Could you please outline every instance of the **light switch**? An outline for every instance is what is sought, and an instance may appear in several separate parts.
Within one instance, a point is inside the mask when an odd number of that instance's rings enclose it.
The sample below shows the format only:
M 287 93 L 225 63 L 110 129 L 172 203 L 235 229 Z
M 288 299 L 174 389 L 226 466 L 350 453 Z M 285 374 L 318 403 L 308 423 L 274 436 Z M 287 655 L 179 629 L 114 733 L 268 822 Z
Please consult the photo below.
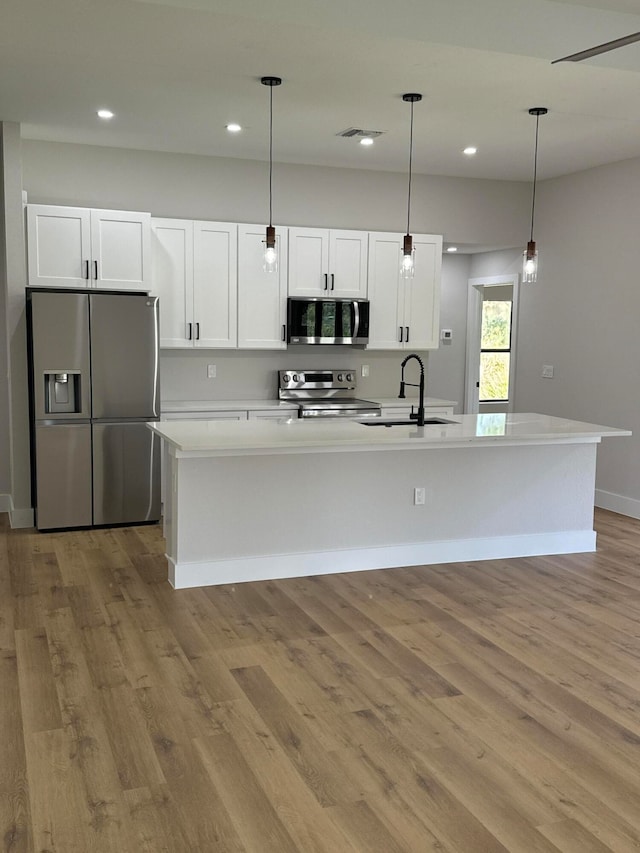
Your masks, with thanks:
M 543 365 L 542 374 L 542 378 L 553 378 L 554 374 L 554 365 Z
M 216 378 L 217 373 L 217 369 L 215 364 L 208 364 L 207 367 L 207 378 L 211 379 Z

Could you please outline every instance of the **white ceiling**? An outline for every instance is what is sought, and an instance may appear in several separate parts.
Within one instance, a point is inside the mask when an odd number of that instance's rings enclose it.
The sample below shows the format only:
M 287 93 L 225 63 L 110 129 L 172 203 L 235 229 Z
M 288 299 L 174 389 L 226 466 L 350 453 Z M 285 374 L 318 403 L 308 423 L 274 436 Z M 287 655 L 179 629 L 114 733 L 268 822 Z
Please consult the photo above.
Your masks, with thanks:
M 415 106 L 414 169 L 418 172 L 451 176 L 531 180 L 535 120 L 527 114 L 530 106 L 547 106 L 550 114 L 540 120 L 539 178 L 552 177 L 640 155 L 640 42 L 586 62 L 551 65 L 551 60 L 640 30 L 640 0 L 315 0 L 0 0 L 0 119 L 19 122 L 26 138 L 265 160 L 268 156 L 268 89 L 258 83 L 261 75 L 281 75 L 284 85 L 274 90 L 274 160 L 284 162 L 402 171 L 407 169 L 410 107 L 400 99 L 403 92 L 423 92 L 424 100 Z M 351 126 L 386 131 L 370 149 L 335 134 Z M 94 111 L 105 105 L 117 114 L 109 124 L 98 120 Z M 224 128 L 232 120 L 246 127 L 241 135 L 231 136 Z M 471 143 L 480 149 L 474 159 L 462 156 L 461 149 Z

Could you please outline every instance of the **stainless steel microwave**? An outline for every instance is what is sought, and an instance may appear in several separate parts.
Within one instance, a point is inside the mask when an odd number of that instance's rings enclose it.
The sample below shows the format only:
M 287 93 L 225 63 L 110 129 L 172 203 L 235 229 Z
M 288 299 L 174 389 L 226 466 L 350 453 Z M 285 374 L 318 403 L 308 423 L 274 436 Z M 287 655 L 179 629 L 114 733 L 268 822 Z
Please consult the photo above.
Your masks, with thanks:
M 287 315 L 287 342 L 292 345 L 304 344 L 319 345 L 341 345 L 364 346 L 368 343 L 369 333 L 369 300 L 334 299 L 307 297 L 289 297 Z

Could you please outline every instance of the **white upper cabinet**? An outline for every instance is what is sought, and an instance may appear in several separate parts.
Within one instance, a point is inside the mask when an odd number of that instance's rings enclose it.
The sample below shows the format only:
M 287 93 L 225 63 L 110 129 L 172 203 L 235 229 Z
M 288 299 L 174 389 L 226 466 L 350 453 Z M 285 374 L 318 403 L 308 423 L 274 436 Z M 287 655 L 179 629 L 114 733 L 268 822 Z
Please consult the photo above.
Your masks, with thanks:
M 193 301 L 194 333 L 194 346 L 205 348 L 228 348 L 237 346 L 237 224 L 206 222 L 194 222 L 194 297 Z
M 160 346 L 170 348 L 193 347 L 193 222 L 188 220 L 152 218 L 153 293 L 159 297 L 160 325 Z
M 404 235 L 393 233 L 373 233 L 369 234 L 369 278 L 370 326 L 369 349 L 398 350 L 423 350 L 437 348 L 439 341 L 438 329 L 439 321 L 442 238 L 438 235 L 413 235 L 413 243 L 415 250 L 415 273 L 413 279 L 406 280 L 400 279 L 400 262 Z
M 238 347 L 246 349 L 286 349 L 287 245 L 287 229 L 276 229 L 276 239 L 278 250 L 278 270 L 274 273 L 264 272 L 263 265 L 265 225 L 238 225 Z
M 367 262 L 368 232 L 290 227 L 289 232 L 288 296 L 306 296 L 348 298 L 367 298 Z
M 28 283 L 33 286 L 76 287 L 94 287 L 129 290 L 149 290 L 151 282 L 150 213 L 118 211 L 45 205 L 27 205 Z
M 160 346 L 164 348 L 235 348 L 237 340 L 237 228 L 236 224 L 152 218 L 154 285 L 151 291 L 160 297 Z

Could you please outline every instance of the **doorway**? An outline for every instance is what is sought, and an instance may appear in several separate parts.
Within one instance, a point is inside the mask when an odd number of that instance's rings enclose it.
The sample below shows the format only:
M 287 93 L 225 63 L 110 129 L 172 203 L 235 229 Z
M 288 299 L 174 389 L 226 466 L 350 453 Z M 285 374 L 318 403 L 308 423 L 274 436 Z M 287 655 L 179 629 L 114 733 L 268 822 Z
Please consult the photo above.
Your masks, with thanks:
M 493 412 L 500 413 L 513 411 L 514 395 L 519 275 L 491 276 L 469 279 L 468 297 L 465 393 L 465 412 L 470 414 Z

